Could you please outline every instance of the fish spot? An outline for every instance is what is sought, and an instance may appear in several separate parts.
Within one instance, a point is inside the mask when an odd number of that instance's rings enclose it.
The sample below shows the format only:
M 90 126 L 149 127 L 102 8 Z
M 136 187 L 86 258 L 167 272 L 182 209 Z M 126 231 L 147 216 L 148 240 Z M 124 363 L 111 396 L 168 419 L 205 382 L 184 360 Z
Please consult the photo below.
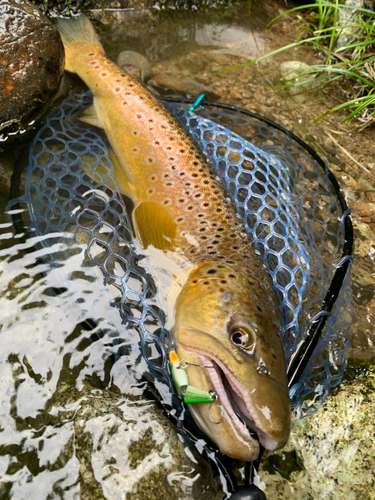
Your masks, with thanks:
M 217 270 L 213 268 L 211 270 L 210 268 L 207 272 L 207 274 L 216 274 L 217 272 Z
M 132 133 L 132 135 L 137 136 L 139 135 L 139 131 L 135 130 L 133 130 Z
M 156 175 L 152 175 L 150 178 L 151 181 L 155 181 L 157 178 L 157 176 Z
M 227 281 L 225 280 L 221 280 L 220 283 L 223 284 L 227 284 Z
M 210 206 L 211 205 L 207 202 L 203 203 L 202 206 L 206 208 Z
M 209 281 L 204 281 L 203 283 L 204 285 L 208 285 L 209 283 Z
M 170 182 L 165 183 L 165 187 L 171 187 L 175 184 L 174 183 L 169 181 Z
M 196 166 L 200 165 L 199 164 L 199 162 L 197 161 L 193 161 L 193 165 Z
M 149 157 L 148 159 L 147 157 L 147 162 L 150 164 L 154 163 L 155 161 L 153 157 Z
M 194 209 L 194 206 L 191 205 L 187 207 L 187 211 L 188 210 L 190 211 Z
M 122 104 L 125 106 L 126 106 L 129 104 L 125 101 L 124 100 Z
M 182 198 L 177 201 L 180 203 L 185 203 L 186 200 Z
M 139 152 L 139 149 L 137 148 L 133 148 L 133 152 Z
M 197 178 L 198 176 L 198 174 L 197 173 L 193 173 L 192 176 L 192 177 Z
M 148 194 L 154 194 L 155 190 L 154 188 L 151 188 L 147 190 Z
M 96 65 L 97 63 L 97 61 L 92 61 L 88 64 L 92 65 Z
M 179 175 L 181 176 L 185 176 L 185 172 L 180 172 Z
M 169 176 L 169 175 L 167 172 L 165 175 L 164 173 L 164 178 L 168 178 Z
M 259 312 L 263 312 L 263 309 L 259 306 L 257 305 L 256 307 Z
M 178 217 L 177 216 L 176 221 L 177 223 L 181 223 L 185 221 L 185 217 L 180 217 L 182 216 Z
M 195 193 L 195 198 L 198 198 L 202 196 L 201 193 L 197 193 L 196 195 Z
M 207 236 L 203 235 L 198 238 L 201 240 L 207 240 Z
M 236 246 L 232 246 L 233 251 L 234 250 L 238 250 L 239 248 L 239 246 L 235 245 Z
M 231 274 L 229 274 L 229 278 L 235 279 L 237 277 L 235 275 Z
M 98 65 L 93 68 L 95 69 L 100 69 L 100 66 Z
M 170 205 L 171 203 L 171 199 L 167 199 L 169 198 L 165 199 L 164 198 L 163 203 L 165 205 Z
M 106 72 L 102 72 L 101 75 L 103 77 L 107 77 L 108 75 L 108 73 Z
M 144 118 L 142 114 L 141 113 L 137 113 L 136 116 L 136 117 L 138 120 L 142 120 Z
M 133 94 L 132 92 L 125 92 L 125 95 L 130 96 L 134 95 Z
M 117 79 L 116 82 L 117 83 L 121 83 L 122 80 L 121 79 Z
M 205 232 L 206 230 L 206 228 L 204 227 L 199 230 L 201 232 Z
M 114 89 L 116 93 L 120 93 L 123 89 L 119 87 L 117 87 Z
M 87 54 L 89 55 L 87 56 L 92 56 L 95 54 L 92 52 Z

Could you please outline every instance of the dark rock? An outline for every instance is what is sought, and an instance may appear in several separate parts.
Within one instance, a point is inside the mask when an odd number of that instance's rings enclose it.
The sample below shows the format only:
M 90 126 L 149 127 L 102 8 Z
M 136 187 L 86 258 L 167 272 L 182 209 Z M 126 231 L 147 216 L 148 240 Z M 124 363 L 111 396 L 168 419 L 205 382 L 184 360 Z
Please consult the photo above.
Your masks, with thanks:
M 27 124 L 48 102 L 57 91 L 64 69 L 64 49 L 58 31 L 38 9 L 29 2 L 22 0 L 0 0 L 0 48 L 0 138 L 4 139 L 7 134 L 11 134 L 23 129 Z

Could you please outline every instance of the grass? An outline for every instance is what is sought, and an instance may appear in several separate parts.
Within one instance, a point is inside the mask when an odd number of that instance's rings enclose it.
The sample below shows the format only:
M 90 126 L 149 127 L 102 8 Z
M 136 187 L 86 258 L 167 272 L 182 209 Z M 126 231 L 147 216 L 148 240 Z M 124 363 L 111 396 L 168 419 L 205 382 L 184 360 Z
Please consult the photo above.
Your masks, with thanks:
M 301 46 L 309 47 L 318 52 L 323 59 L 323 63 L 298 70 L 300 74 L 298 79 L 294 77 L 284 81 L 280 87 L 302 87 L 308 85 L 323 88 L 338 80 L 345 80 L 350 89 L 348 100 L 334 107 L 316 119 L 317 121 L 330 114 L 343 109 L 347 110 L 348 114 L 341 122 L 345 122 L 356 116 L 360 121 L 363 127 L 375 122 L 375 11 L 367 8 L 360 8 L 344 4 L 338 0 L 317 0 L 313 3 L 293 8 L 276 17 L 268 26 L 269 27 L 282 17 L 295 13 L 301 22 L 301 31 L 298 38 L 294 43 L 284 46 L 253 61 L 227 68 L 219 73 L 254 64 L 283 51 Z M 371 0 L 375 6 L 375 0 Z

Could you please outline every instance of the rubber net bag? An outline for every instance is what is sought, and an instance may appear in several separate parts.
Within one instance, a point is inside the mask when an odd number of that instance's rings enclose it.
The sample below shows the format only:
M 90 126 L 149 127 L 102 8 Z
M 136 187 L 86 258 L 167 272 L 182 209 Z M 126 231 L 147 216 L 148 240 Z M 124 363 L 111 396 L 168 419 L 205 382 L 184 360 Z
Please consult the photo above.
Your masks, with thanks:
M 248 116 L 239 110 L 221 108 L 217 105 L 207 105 L 192 112 L 186 103 L 165 101 L 167 106 L 197 142 L 225 186 L 257 250 L 271 275 L 280 300 L 285 355 L 287 366 L 313 323 L 324 313 L 327 317 L 322 337 L 299 383 L 292 387 L 290 393 L 292 405 L 300 416 L 310 415 L 326 398 L 330 389 L 339 383 L 346 365 L 352 318 L 351 308 L 350 271 L 346 276 L 332 312 L 321 312 L 321 306 L 337 267 L 341 262 L 345 240 L 344 215 L 328 176 L 328 169 L 323 170 L 311 154 L 286 133 L 255 117 Z M 68 98 L 51 113 L 31 144 L 24 196 L 10 204 L 26 203 L 31 219 L 29 230 L 40 236 L 53 235 L 48 244 L 64 242 L 68 252 L 76 243 L 85 249 L 87 264 L 101 269 L 105 285 L 111 289 L 111 304 L 119 309 L 124 329 L 138 335 L 142 354 L 147 363 L 148 375 L 152 377 L 164 401 L 171 400 L 172 385 L 167 368 L 168 332 L 165 327 L 165 315 L 159 306 L 151 271 L 134 236 L 130 220 L 131 205 L 122 197 L 115 179 L 105 137 L 102 132 L 79 121 L 75 115 L 93 103 L 91 95 L 87 93 Z M 117 357 L 121 357 L 121 332 L 118 339 Z

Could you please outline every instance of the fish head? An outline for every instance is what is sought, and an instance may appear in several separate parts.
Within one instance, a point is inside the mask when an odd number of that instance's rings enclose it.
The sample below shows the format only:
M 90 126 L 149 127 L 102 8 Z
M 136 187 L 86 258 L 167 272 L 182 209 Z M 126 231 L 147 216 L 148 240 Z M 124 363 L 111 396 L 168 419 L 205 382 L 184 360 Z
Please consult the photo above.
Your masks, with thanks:
M 280 333 L 280 317 L 277 299 L 265 270 L 265 280 L 260 279 L 232 268 L 228 265 L 215 262 L 206 262 L 199 265 L 190 275 L 176 301 L 173 335 L 176 341 L 178 357 L 187 362 L 186 371 L 190 386 L 206 391 L 214 391 L 218 398 L 216 402 L 191 404 L 189 408 L 197 425 L 217 445 L 221 452 L 233 458 L 248 461 L 255 460 L 259 453 L 259 442 L 268 450 L 282 449 L 288 439 L 291 425 L 291 415 L 283 348 Z M 249 427 L 257 433 L 260 442 L 250 436 Z

